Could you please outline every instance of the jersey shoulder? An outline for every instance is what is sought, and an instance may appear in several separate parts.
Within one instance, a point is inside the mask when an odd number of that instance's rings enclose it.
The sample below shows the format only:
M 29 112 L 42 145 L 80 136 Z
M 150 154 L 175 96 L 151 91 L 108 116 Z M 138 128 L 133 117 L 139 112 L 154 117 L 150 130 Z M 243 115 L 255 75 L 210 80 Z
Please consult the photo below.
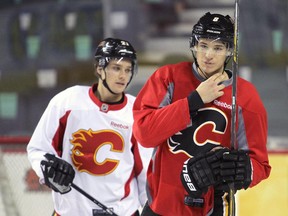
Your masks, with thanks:
M 241 92 L 245 94 L 246 96 L 246 98 L 255 97 L 255 96 L 259 97 L 259 94 L 257 88 L 250 82 L 240 77 L 239 76 L 237 86 L 242 90 L 238 92 L 241 93 Z
M 265 108 L 260 95 L 256 87 L 250 82 L 242 78 L 240 78 L 238 79 L 237 90 L 237 95 L 238 99 L 237 99 L 240 106 L 242 105 L 242 108 L 244 108 L 253 112 L 265 112 Z
M 136 98 L 135 96 L 127 93 L 125 93 L 125 97 L 126 96 L 128 100 L 134 101 Z
M 134 103 L 136 99 L 136 97 L 130 94 L 125 93 L 125 95 L 127 99 L 127 105 L 125 106 L 133 107 Z
M 162 70 L 166 71 L 175 72 L 184 71 L 188 70 L 191 71 L 192 65 L 192 63 L 190 62 L 178 62 L 180 63 L 169 64 L 162 66 L 157 70 L 159 70 L 164 71 Z
M 50 104 L 62 104 L 71 103 L 74 101 L 78 103 L 82 100 L 85 100 L 86 96 L 88 99 L 89 95 L 89 88 L 92 88 L 88 86 L 74 85 L 76 86 L 69 87 L 55 95 L 50 101 Z
M 160 67 L 154 72 L 150 78 L 150 80 L 162 80 L 165 84 L 165 82 L 169 82 L 177 80 L 179 80 L 179 81 L 187 79 L 187 76 L 192 77 L 192 63 L 190 62 L 180 62 L 178 63 L 172 64 L 168 64 Z

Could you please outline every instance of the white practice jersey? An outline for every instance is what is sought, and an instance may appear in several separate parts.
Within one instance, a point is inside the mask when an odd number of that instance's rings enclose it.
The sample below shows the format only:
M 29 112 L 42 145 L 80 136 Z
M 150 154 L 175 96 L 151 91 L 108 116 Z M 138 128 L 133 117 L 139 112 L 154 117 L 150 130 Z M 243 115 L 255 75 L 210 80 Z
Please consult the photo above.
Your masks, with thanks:
M 67 89 L 54 96 L 42 116 L 37 126 L 27 147 L 28 157 L 32 167 L 40 178 L 40 183 L 44 182 L 43 175 L 40 166 L 41 160 L 44 160 L 44 154 L 49 153 L 54 154 L 68 162 L 72 165 L 76 173 L 73 183 L 80 187 L 94 198 L 115 211 L 116 214 L 125 216 L 132 215 L 140 206 L 144 204 L 147 198 L 145 189 L 146 185 L 146 171 L 151 154 L 152 149 L 145 149 L 138 144 L 132 133 L 133 116 L 132 109 L 135 97 L 131 95 L 125 94 L 123 103 L 107 104 L 100 101 L 92 92 L 98 87 L 95 84 L 93 87 L 83 86 L 75 86 Z M 52 192 L 55 210 L 60 215 L 66 216 L 92 215 L 93 210 L 100 208 L 90 200 L 72 188 L 70 192 L 63 194 Z

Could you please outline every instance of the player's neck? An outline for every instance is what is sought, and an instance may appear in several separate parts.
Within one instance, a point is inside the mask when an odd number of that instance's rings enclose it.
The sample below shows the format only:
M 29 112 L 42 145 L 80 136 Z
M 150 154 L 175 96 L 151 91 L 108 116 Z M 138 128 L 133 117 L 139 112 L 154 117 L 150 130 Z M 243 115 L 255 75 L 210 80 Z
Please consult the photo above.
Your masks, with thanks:
M 98 86 L 95 92 L 94 93 L 97 98 L 102 102 L 111 103 L 116 103 L 122 100 L 123 96 L 123 93 L 119 94 L 113 94 L 106 88 L 102 85 L 101 84 L 99 85 L 98 83 Z
M 228 75 L 225 71 L 224 68 L 221 68 L 221 69 L 211 73 L 207 73 L 204 71 L 199 67 L 198 66 L 198 71 L 199 75 L 205 79 L 207 79 L 215 74 L 224 74 L 226 76 L 225 80 L 227 79 L 228 81 L 229 77 Z

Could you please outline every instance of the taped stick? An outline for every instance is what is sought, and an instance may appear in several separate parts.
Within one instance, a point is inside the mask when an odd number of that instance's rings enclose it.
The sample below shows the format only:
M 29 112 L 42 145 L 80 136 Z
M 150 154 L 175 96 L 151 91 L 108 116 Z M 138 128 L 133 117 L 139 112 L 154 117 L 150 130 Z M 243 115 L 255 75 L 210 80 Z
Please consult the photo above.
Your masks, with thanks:
M 235 0 L 234 23 L 234 48 L 233 59 L 232 66 L 233 64 L 232 93 L 232 99 L 231 120 L 231 149 L 233 150 L 237 148 L 236 144 L 237 136 L 236 130 L 237 116 L 237 85 L 238 63 L 238 56 L 239 46 L 238 42 L 239 38 L 239 0 Z M 235 216 L 235 187 L 234 182 L 228 184 L 229 186 L 229 216 Z
M 118 216 L 118 215 L 114 213 L 114 211 L 110 209 L 106 206 L 94 198 L 86 192 L 79 187 L 73 183 L 71 185 L 72 189 L 73 188 L 79 192 L 90 200 L 101 208 L 109 214 L 114 216 Z

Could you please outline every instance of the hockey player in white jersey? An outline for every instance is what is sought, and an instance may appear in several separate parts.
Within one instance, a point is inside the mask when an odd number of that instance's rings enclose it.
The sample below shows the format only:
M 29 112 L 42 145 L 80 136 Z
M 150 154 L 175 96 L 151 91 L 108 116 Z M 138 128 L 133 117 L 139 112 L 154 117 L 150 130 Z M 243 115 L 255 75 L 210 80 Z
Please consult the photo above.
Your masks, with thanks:
M 137 70 L 136 52 L 130 43 L 126 40 L 111 38 L 106 38 L 98 46 L 95 53 L 95 74 L 98 78 L 98 82 L 91 86 L 73 86 L 59 93 L 51 99 L 36 128 L 27 147 L 28 157 L 33 168 L 39 177 L 39 181 L 53 189 L 52 193 L 55 211 L 52 215 L 71 216 L 98 216 L 110 214 L 73 188 L 73 183 L 118 215 L 124 216 L 139 215 L 138 209 L 147 200 L 145 191 L 146 177 L 146 169 L 150 160 L 151 150 L 145 149 L 139 145 L 133 135 L 132 128 L 133 121 L 132 108 L 135 98 L 131 95 L 123 93 L 131 81 Z

